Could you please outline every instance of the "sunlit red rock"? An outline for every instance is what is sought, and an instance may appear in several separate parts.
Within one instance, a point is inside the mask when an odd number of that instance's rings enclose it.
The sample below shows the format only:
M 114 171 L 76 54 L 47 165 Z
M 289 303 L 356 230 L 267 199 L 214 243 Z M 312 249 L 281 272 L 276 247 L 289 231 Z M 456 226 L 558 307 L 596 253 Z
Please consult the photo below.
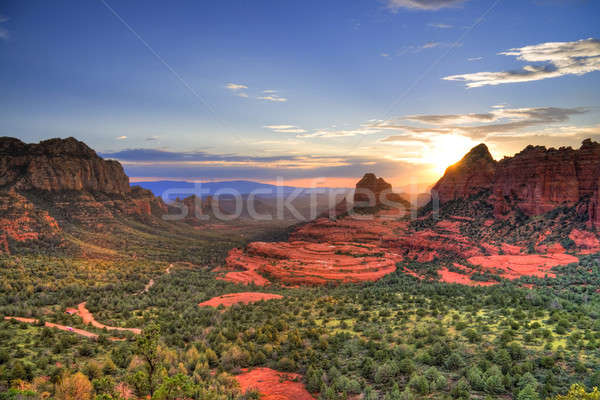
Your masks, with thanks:
M 302 376 L 297 374 L 287 373 L 277 371 L 267 368 L 255 368 L 251 370 L 243 369 L 241 374 L 234 376 L 239 384 L 242 393 L 251 390 L 255 390 L 259 392 L 262 400 L 314 400 L 314 397 L 307 391 L 302 383 Z
M 569 238 L 574 242 L 576 247 L 583 253 L 593 253 L 600 252 L 600 241 L 592 232 L 573 229 L 569 235 Z
M 600 196 L 599 192 L 600 170 L 600 144 L 586 139 L 578 150 L 566 146 L 558 149 L 539 146 L 529 146 L 512 157 L 506 157 L 498 162 L 494 161 L 485 145 L 481 144 L 472 149 L 462 160 L 448 168 L 443 176 L 433 188 L 432 193 L 437 194 L 441 204 L 457 199 L 466 199 L 470 196 L 482 192 L 489 191 L 489 201 L 494 205 L 494 213 L 497 218 L 503 218 L 516 208 L 528 215 L 540 215 L 561 206 L 578 206 L 577 211 L 581 214 L 587 214 L 590 225 L 600 224 Z
M 247 304 L 262 301 L 277 299 L 281 299 L 284 297 L 276 294 L 257 292 L 241 292 L 239 293 L 234 293 L 218 296 L 205 301 L 198 304 L 200 306 L 204 306 L 217 307 L 221 305 L 225 307 L 229 307 L 236 304 Z

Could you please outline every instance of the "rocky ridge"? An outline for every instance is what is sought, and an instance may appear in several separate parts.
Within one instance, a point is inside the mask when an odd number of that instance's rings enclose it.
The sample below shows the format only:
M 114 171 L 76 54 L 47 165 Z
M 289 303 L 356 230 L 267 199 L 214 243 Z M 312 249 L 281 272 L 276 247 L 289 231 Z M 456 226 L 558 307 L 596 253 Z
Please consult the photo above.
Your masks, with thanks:
M 15 138 L 1 137 L 0 142 L 0 250 L 9 251 L 11 243 L 26 243 L 31 240 L 41 240 L 54 246 L 61 241 L 60 233 L 66 225 L 74 224 L 93 229 L 105 229 L 108 224 L 114 223 L 122 216 L 149 217 L 153 214 L 166 210 L 166 206 L 149 191 L 138 187 L 130 187 L 129 179 L 118 161 L 104 160 L 85 144 L 73 138 L 48 140 L 35 144 L 27 144 Z
M 564 146 L 558 149 L 541 146 L 529 146 L 512 157 L 507 157 L 497 162 L 493 160 L 486 146 L 481 144 L 472 149 L 462 160 L 448 168 L 443 176 L 433 188 L 432 195 L 438 197 L 441 204 L 458 199 L 464 199 L 483 191 L 489 191 L 488 201 L 493 205 L 495 218 L 504 218 L 514 210 L 518 210 L 529 216 L 540 215 L 562 206 L 577 207 L 578 214 L 587 216 L 589 225 L 600 225 L 600 196 L 599 192 L 600 172 L 600 144 L 586 138 L 579 149 Z

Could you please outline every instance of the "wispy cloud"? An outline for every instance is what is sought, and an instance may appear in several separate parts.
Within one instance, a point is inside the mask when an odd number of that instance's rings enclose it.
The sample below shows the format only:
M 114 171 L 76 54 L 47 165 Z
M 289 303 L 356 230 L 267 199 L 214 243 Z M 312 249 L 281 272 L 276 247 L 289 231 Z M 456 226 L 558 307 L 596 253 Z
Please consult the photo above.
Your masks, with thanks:
M 267 125 L 263 127 L 279 133 L 302 133 L 306 132 L 306 130 L 293 125 Z
M 486 113 L 408 115 L 385 121 L 377 121 L 370 123 L 373 129 L 400 131 L 401 135 L 396 134 L 380 140 L 381 142 L 406 141 L 422 141 L 436 135 L 443 135 L 452 134 L 464 136 L 473 139 L 484 139 L 493 135 L 504 134 L 519 135 L 526 129 L 536 127 L 546 127 L 551 124 L 557 124 L 568 122 L 571 117 L 589 112 L 587 108 L 532 107 L 528 108 L 494 108 Z M 403 121 L 416 122 L 427 126 L 414 126 L 400 123 Z
M 453 25 L 442 23 L 428 23 L 427 25 L 430 27 L 441 29 L 448 29 L 453 28 Z
M 467 0 L 387 0 L 387 7 L 394 12 L 396 12 L 401 8 L 409 9 L 428 10 L 437 10 L 448 7 L 455 7 L 462 4 Z
M 225 87 L 228 89 L 235 91 L 244 89 L 248 89 L 248 86 L 244 85 L 245 84 L 228 83 Z
M 228 83 L 225 87 L 234 93 L 236 96 L 244 98 L 248 98 L 249 97 L 247 93 L 242 90 L 248 89 L 248 86 L 243 84 L 233 83 Z
M 396 54 L 399 56 L 407 54 L 415 54 L 425 50 L 437 48 L 459 47 L 462 46 L 462 43 L 453 42 L 442 42 L 430 41 L 420 45 L 410 45 L 402 47 Z
M 262 100 L 274 102 L 286 102 L 287 100 L 287 98 L 278 96 L 279 95 L 273 94 L 272 95 L 262 96 L 257 97 L 257 99 Z
M 313 132 L 299 135 L 296 137 L 305 138 L 333 138 L 348 137 L 362 135 L 369 135 L 378 133 L 380 130 L 376 128 L 366 125 L 362 125 L 361 128 L 355 129 L 325 129 L 317 130 Z
M 125 136 L 120 136 L 115 139 L 119 140 L 125 140 L 129 137 Z
M 446 80 L 466 82 L 466 86 L 470 88 L 511 83 L 534 81 L 558 77 L 566 75 L 581 75 L 600 70 L 600 40 L 591 38 L 570 42 L 550 42 L 518 48 L 514 48 L 498 54 L 517 57 L 516 59 L 536 64 L 525 65 L 522 69 L 513 71 L 487 72 L 480 72 L 447 76 L 442 79 Z
M 147 137 L 145 140 L 148 141 L 157 141 L 159 140 L 159 136 L 154 135 L 154 136 Z
M 3 40 L 7 40 L 10 38 L 10 34 L 8 30 L 0 26 L 0 39 Z M 7 16 L 0 14 L 0 23 L 3 23 L 8 21 L 9 19 Z
M 128 149 L 123 151 L 99 154 L 103 157 L 117 160 L 122 163 L 128 175 L 134 177 L 164 177 L 186 179 L 194 178 L 203 179 L 273 179 L 281 175 L 287 179 L 296 178 L 312 178 L 316 176 L 337 177 L 349 177 L 353 179 L 364 174 L 366 164 L 369 168 L 387 176 L 393 176 L 399 173 L 405 166 L 393 160 L 387 160 L 382 157 L 361 156 L 311 155 L 290 155 L 254 156 L 235 154 L 216 154 L 202 151 L 194 152 L 182 152 L 153 149 Z
M 467 59 L 469 61 L 479 61 L 483 59 L 483 57 L 472 57 Z

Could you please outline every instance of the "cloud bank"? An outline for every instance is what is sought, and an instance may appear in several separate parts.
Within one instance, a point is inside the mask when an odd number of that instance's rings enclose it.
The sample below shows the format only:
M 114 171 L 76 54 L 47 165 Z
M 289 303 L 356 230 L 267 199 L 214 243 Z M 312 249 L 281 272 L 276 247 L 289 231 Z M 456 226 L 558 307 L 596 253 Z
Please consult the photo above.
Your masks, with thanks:
M 494 72 L 480 72 L 447 76 L 443 80 L 466 82 L 466 86 L 470 88 L 499 85 L 508 83 L 527 82 L 559 77 L 567 75 L 581 75 L 600 70 L 600 40 L 591 38 L 570 42 L 551 42 L 511 49 L 498 54 L 516 57 L 519 60 L 531 63 L 518 70 Z

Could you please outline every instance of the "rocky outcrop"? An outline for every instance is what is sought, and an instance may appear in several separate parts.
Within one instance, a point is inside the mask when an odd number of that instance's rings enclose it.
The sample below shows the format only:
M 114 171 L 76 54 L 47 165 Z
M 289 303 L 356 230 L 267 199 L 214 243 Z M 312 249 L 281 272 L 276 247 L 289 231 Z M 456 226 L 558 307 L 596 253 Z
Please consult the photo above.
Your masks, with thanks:
M 90 148 L 85 144 L 73 138 L 64 139 L 51 139 L 35 144 L 26 144 L 15 138 L 1 137 L 0 142 L 0 187 L 10 186 L 19 191 L 34 190 L 54 191 L 69 190 L 100 192 L 112 194 L 126 194 L 130 192 L 129 180 L 120 164 L 116 161 L 102 159 Z
M 600 201 L 599 192 L 600 170 L 600 144 L 587 139 L 582 144 L 580 148 L 576 150 L 570 147 L 552 148 L 548 149 L 542 146 L 529 146 L 512 157 L 506 157 L 498 162 L 494 161 L 485 145 L 481 144 L 472 149 L 462 160 L 447 169 L 444 175 L 432 189 L 432 194 L 439 196 L 440 205 L 451 200 L 468 197 L 486 190 L 490 191 L 489 201 L 493 204 L 495 217 L 502 217 L 517 208 L 527 215 L 540 215 L 561 206 L 578 206 L 578 213 L 587 215 L 591 224 L 600 224 Z
M 371 173 L 366 173 L 360 181 L 356 185 L 353 201 L 354 201 L 354 208 L 362 209 L 363 208 L 372 208 L 389 207 L 394 208 L 403 207 L 407 209 L 410 209 L 410 204 L 398 194 L 392 191 L 392 186 L 381 177 L 377 178 L 375 174 Z
M 438 196 L 440 204 L 460 198 L 467 198 L 484 190 L 491 188 L 497 164 L 493 159 L 486 145 L 480 144 L 471 150 L 457 163 L 448 167 L 445 172 L 444 176 L 440 179 L 432 189 L 432 196 Z
M 107 224 L 117 223 L 119 216 L 133 216 L 144 218 L 166 210 L 166 206 L 148 190 L 129 186 L 129 179 L 117 161 L 104 160 L 85 144 L 73 138 L 48 140 L 35 144 L 26 144 L 15 138 L 1 137 L 0 145 L 0 251 L 8 251 L 10 242 L 16 244 L 33 240 L 55 245 L 60 239 L 60 233 L 65 224 L 73 224 L 96 230 L 104 230 Z

